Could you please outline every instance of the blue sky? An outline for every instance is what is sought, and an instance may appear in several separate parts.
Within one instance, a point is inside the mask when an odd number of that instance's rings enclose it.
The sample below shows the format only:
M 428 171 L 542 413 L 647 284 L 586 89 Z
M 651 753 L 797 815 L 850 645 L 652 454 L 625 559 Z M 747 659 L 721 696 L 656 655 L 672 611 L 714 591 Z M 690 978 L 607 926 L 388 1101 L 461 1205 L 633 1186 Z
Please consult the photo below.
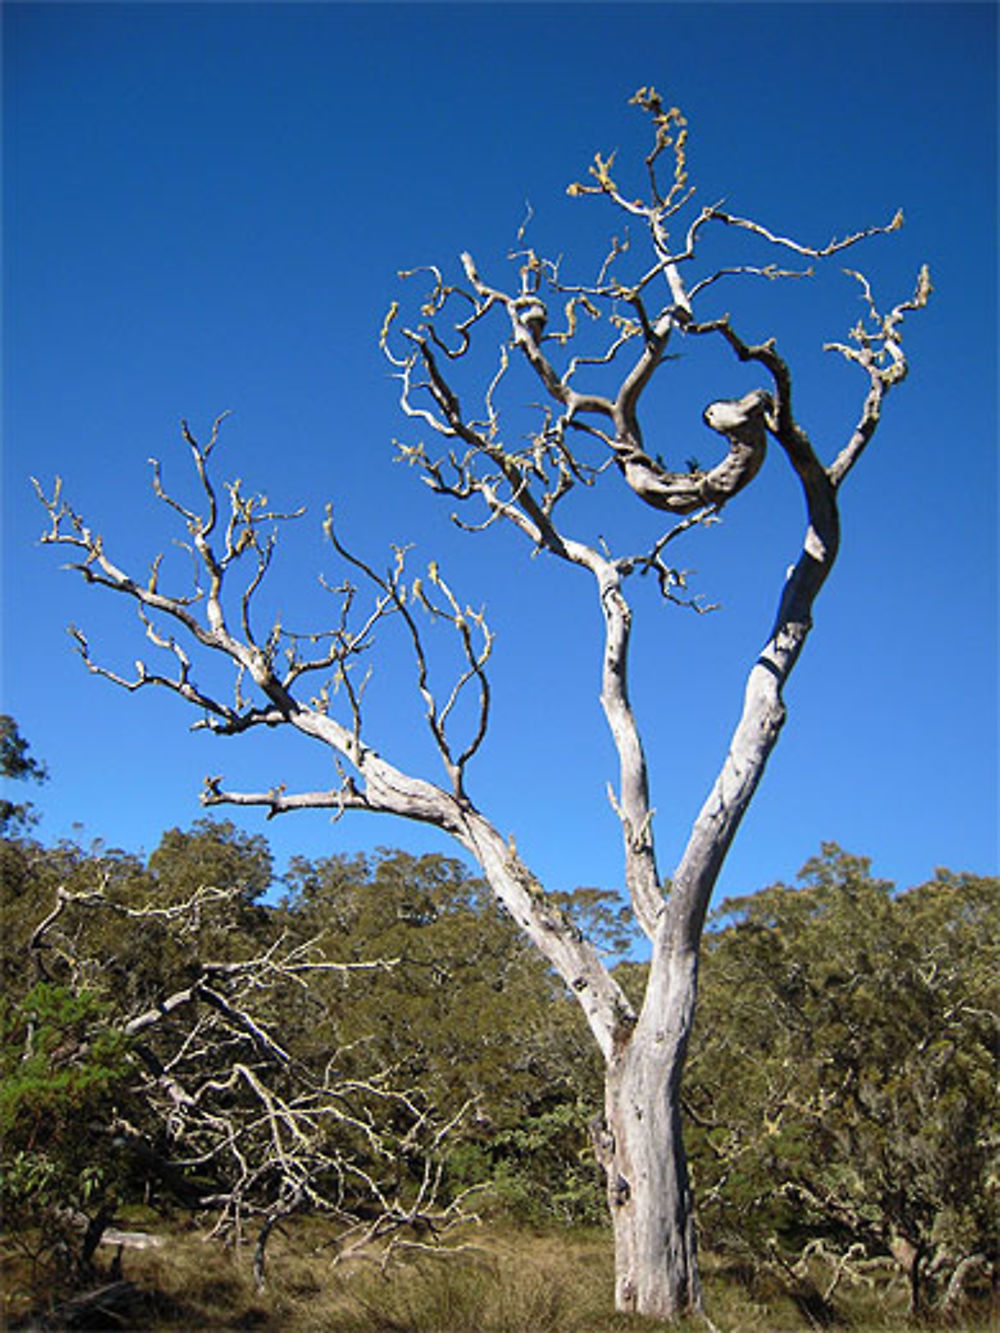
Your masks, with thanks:
M 486 606 L 497 637 L 492 736 L 469 774 L 469 791 L 550 887 L 621 884 L 618 829 L 603 792 L 615 766 L 598 706 L 598 613 L 584 576 L 530 559 L 512 535 L 466 536 L 448 527 L 447 509 L 394 460 L 393 438 L 414 440 L 376 341 L 401 268 L 435 262 L 454 274 L 463 248 L 498 282 L 529 200 L 534 245 L 591 274 L 619 220 L 597 201 L 566 198 L 597 149 L 641 168 L 646 126 L 628 96 L 649 83 L 687 112 L 696 203 L 716 201 L 814 245 L 905 211 L 906 228 L 851 255 L 887 306 L 909 294 L 921 262 L 932 267 L 934 302 L 905 329 L 912 378 L 890 397 L 877 441 L 844 490 L 844 549 L 788 695 L 791 719 L 723 875 L 719 892 L 737 894 L 794 874 L 825 838 L 873 858 L 876 871 L 904 885 L 926 879 L 938 865 L 989 873 L 997 869 L 996 7 L 958 4 L 565 4 L 478 5 L 8 4 L 4 11 L 4 193 L 3 702 L 53 776 L 37 794 L 43 837 L 77 836 L 150 852 L 164 829 L 197 819 L 202 776 L 221 772 L 234 788 L 331 786 L 324 753 L 275 733 L 226 741 L 191 733 L 183 704 L 149 690 L 130 697 L 83 671 L 64 629 L 78 622 L 103 661 L 127 671 L 144 646 L 131 608 L 60 571 L 59 553 L 36 544 L 44 521 L 27 479 L 55 477 L 121 560 L 140 569 L 174 534 L 147 491 L 151 455 L 180 489 L 186 482 L 178 419 L 201 432 L 226 409 L 222 467 L 289 507 L 308 501 L 310 512 L 283 546 L 274 578 L 286 620 L 321 628 L 316 574 L 332 565 L 317 533 L 325 500 L 334 499 L 344 536 L 373 562 L 385 561 L 391 541 L 413 541 L 414 568 L 434 557 L 466 599 Z M 719 611 L 701 618 L 637 598 L 634 699 L 646 737 L 663 870 L 668 874 L 724 752 L 748 666 L 767 633 L 783 573 L 801 540 L 801 502 L 774 453 L 761 480 L 678 556 Z M 800 414 L 826 458 L 841 444 L 861 402 L 861 377 L 820 350 L 859 317 L 857 288 L 834 261 L 811 283 L 728 287 L 723 303 L 751 339 L 774 333 L 797 374 Z M 666 368 L 646 419 L 647 444 L 674 461 L 714 452 L 699 418 L 704 403 L 753 388 L 750 372 L 699 348 Z M 333 825 L 321 811 L 266 822 L 253 811 L 238 822 L 267 833 L 279 859 L 384 845 L 450 850 L 433 832 L 360 816 Z M 372 741 L 387 757 L 435 777 L 409 675 L 387 660 L 371 684 Z M 608 522 L 633 521 L 614 499 Z

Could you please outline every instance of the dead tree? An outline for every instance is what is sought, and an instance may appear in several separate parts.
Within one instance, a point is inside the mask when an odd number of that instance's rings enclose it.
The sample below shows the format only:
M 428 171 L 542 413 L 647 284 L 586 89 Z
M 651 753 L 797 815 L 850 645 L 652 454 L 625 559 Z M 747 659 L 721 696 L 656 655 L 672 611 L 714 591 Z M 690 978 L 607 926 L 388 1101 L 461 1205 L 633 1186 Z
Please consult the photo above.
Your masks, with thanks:
M 328 511 L 326 534 L 346 569 L 335 625 L 307 641 L 274 624 L 263 638 L 252 624 L 251 605 L 270 565 L 279 515 L 233 483 L 222 498 L 208 472 L 219 423 L 204 446 L 183 428 L 205 499 L 198 512 L 173 499 L 154 470 L 155 493 L 183 519 L 196 572 L 195 588 L 182 595 L 161 590 L 158 561 L 143 581 L 118 568 L 100 537 L 54 492 L 46 541 L 78 550 L 83 578 L 135 601 L 149 639 L 174 665 L 166 675 L 141 664 L 127 680 L 95 662 L 82 634 L 77 641 L 89 669 L 131 689 L 159 684 L 205 712 L 201 725 L 223 736 L 281 724 L 329 746 L 339 777 L 330 790 L 239 792 L 209 778 L 204 803 L 262 807 L 271 816 L 302 807 L 386 812 L 433 825 L 455 838 L 579 1002 L 606 1063 L 606 1114 L 596 1138 L 615 1230 L 617 1308 L 670 1319 L 700 1304 L 691 1191 L 681 1134 L 678 1092 L 695 1009 L 698 946 L 710 894 L 785 721 L 783 691 L 811 629 L 814 603 L 838 556 L 840 490 L 875 434 L 887 395 L 908 372 L 901 340 L 904 315 L 925 305 L 931 288 L 925 268 L 912 295 L 882 314 L 867 280 L 856 272 L 865 312 L 846 340 L 827 345 L 858 368 L 863 385 L 855 427 L 824 463 L 794 406 L 791 368 L 774 340 L 748 342 L 730 315 L 712 313 L 709 302 L 729 281 L 803 279 L 813 268 L 782 268 L 770 260 L 703 269 L 703 240 L 718 230 L 796 263 L 820 263 L 901 226 L 902 216 L 817 247 L 798 242 L 716 205 L 691 208 L 685 118 L 649 88 L 634 97 L 653 126 L 644 199 L 633 198 L 615 183 L 612 160 L 596 155 L 589 180 L 568 193 L 606 201 L 642 233 L 642 246 L 617 238 L 590 281 L 569 278 L 559 263 L 523 247 L 513 254 L 514 282 L 499 286 L 466 253 L 455 283 L 436 268 L 412 270 L 430 283 L 411 322 L 393 304 L 380 339 L 400 384 L 400 406 L 431 440 L 401 445 L 401 454 L 469 531 L 509 524 L 530 547 L 590 576 L 604 621 L 601 703 L 618 755 L 619 776 L 610 797 L 621 824 L 625 879 L 634 915 L 652 950 L 645 997 L 636 1010 L 593 948 L 546 894 L 509 839 L 473 804 L 465 777 L 488 727 L 491 630 L 432 563 L 425 577 L 408 577 L 401 549 L 383 573 L 344 547 Z M 758 476 L 771 440 L 800 482 L 805 509 L 805 537 L 784 581 L 774 622 L 748 674 L 741 716 L 678 865 L 666 881 L 656 860 L 645 754 L 629 695 L 630 578 L 651 573 L 665 601 L 701 608 L 667 558 L 681 538 L 709 525 Z M 761 375 L 759 388 L 708 404 L 703 420 L 725 443 L 721 462 L 670 468 L 647 449 L 640 414 L 647 388 L 678 344 L 690 351 L 711 339 Z M 413 655 L 426 721 L 446 777 L 440 783 L 401 770 L 365 742 L 361 667 L 377 632 L 390 618 L 401 624 Z M 621 482 L 666 523 L 646 545 L 616 554 L 598 537 L 578 535 L 581 507 L 563 505 L 570 495 L 595 502 Z M 463 664 L 444 693 L 431 685 L 428 621 L 455 637 Z M 197 684 L 190 646 L 234 663 L 237 689 L 231 702 Z M 507 399 L 516 373 L 528 379 L 527 401 L 541 401 L 529 432 L 505 428 Z M 476 411 L 466 410 L 456 384 L 467 369 L 480 377 Z M 497 355 L 484 374 L 479 349 L 486 340 Z M 247 572 L 238 596 L 228 596 L 237 569 Z
M 335 1223 L 336 1258 L 378 1258 L 384 1263 L 399 1249 L 449 1251 L 465 1248 L 455 1233 L 475 1217 L 465 1207 L 466 1192 L 443 1202 L 444 1144 L 466 1110 L 441 1118 L 421 1089 L 402 1085 L 392 1068 L 358 1071 L 340 1050 L 326 1050 L 320 1060 L 305 1060 L 280 1035 L 282 1021 L 300 1025 L 330 1000 L 313 993 L 318 978 L 335 977 L 346 1005 L 352 976 L 395 968 L 399 959 L 338 963 L 326 958 L 319 937 L 295 942 L 278 933 L 248 956 L 215 960 L 200 957 L 199 931 L 221 908 L 222 916 L 241 890 L 204 887 L 182 901 L 157 905 L 125 903 L 99 885 L 87 892 L 57 889 L 55 905 L 33 931 L 28 948 L 37 977 L 78 990 L 94 987 L 110 961 L 99 930 L 110 917 L 146 933 L 156 923 L 168 926 L 173 940 L 186 948 L 186 977 L 165 980 L 159 993 L 129 1007 L 118 1003 L 106 1022 L 127 1041 L 134 1075 L 128 1100 L 104 1126 L 90 1129 L 108 1136 L 166 1196 L 210 1220 L 209 1234 L 237 1244 L 255 1231 L 253 1269 L 259 1285 L 264 1283 L 267 1246 L 274 1229 L 295 1213 L 321 1214 Z M 130 1246 L 129 1234 L 112 1230 L 113 1211 L 104 1206 L 95 1218 L 80 1217 L 90 1258 L 100 1243 Z

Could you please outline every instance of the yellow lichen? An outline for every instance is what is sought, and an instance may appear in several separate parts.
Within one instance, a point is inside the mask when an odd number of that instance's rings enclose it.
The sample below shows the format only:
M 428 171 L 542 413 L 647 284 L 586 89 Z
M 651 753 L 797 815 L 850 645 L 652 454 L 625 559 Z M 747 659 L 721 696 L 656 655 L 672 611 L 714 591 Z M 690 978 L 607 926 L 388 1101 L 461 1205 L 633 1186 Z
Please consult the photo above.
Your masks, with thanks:
M 390 327 L 398 312 L 398 302 L 394 300 L 390 306 L 383 323 L 379 338 L 379 342 L 380 346 L 384 346 L 387 339 Z

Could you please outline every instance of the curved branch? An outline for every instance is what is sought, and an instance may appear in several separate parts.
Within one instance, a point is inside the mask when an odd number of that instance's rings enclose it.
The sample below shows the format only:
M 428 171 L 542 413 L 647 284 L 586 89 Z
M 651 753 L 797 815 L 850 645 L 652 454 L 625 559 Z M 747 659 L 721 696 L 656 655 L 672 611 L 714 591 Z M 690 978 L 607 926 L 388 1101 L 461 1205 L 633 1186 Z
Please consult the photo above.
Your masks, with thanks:
M 690 514 L 710 504 L 717 510 L 742 490 L 758 475 L 766 454 L 767 423 L 774 410 L 774 401 L 766 391 L 755 390 L 738 400 L 722 400 L 709 405 L 704 412 L 704 423 L 725 437 L 730 449 L 722 462 L 706 472 L 696 468 L 687 474 L 668 471 L 631 443 L 618 441 L 613 446 L 625 481 L 637 496 L 652 507 L 679 514 Z

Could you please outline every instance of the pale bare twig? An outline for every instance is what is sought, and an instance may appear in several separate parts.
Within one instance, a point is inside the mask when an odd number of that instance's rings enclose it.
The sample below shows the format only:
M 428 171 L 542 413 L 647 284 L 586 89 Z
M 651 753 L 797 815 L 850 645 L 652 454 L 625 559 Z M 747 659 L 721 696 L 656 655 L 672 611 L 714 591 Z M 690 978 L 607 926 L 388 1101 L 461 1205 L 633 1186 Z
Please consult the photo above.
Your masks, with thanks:
M 341 962 L 322 955 L 320 936 L 290 944 L 282 933 L 252 957 L 215 961 L 195 959 L 195 980 L 172 989 L 168 981 L 154 1002 L 131 1006 L 119 996 L 120 1011 L 112 1020 L 134 1051 L 136 1088 L 146 1121 L 138 1126 L 119 1113 L 106 1129 L 139 1146 L 163 1177 L 174 1179 L 187 1201 L 215 1215 L 211 1234 L 241 1236 L 248 1222 L 259 1224 L 254 1260 L 255 1277 L 263 1282 L 267 1241 L 278 1222 L 300 1209 L 325 1212 L 340 1222 L 344 1246 L 376 1248 L 384 1262 L 406 1243 L 405 1231 L 415 1231 L 417 1244 L 449 1248 L 452 1231 L 468 1219 L 460 1198 L 441 1203 L 441 1155 L 466 1114 L 467 1106 L 440 1117 L 421 1091 L 395 1086 L 391 1069 L 374 1070 L 366 1077 L 337 1068 L 347 1051 L 332 1052 L 318 1068 L 306 1064 L 277 1039 L 274 1019 L 263 1019 L 291 986 L 305 993 L 324 974 L 352 975 L 396 968 L 400 959 Z M 174 903 L 135 904 L 110 897 L 104 880 L 93 890 L 73 892 L 61 885 L 53 908 L 34 929 L 28 948 L 41 961 L 58 922 L 69 913 L 80 915 L 82 925 L 111 913 L 142 929 L 159 920 L 180 937 L 196 937 L 206 915 L 231 905 L 238 890 L 202 887 Z M 58 950 L 64 979 L 77 986 L 93 970 L 88 931 L 61 936 Z M 411 1192 L 393 1165 L 400 1151 L 425 1164 Z M 40 962 L 43 979 L 53 979 Z

